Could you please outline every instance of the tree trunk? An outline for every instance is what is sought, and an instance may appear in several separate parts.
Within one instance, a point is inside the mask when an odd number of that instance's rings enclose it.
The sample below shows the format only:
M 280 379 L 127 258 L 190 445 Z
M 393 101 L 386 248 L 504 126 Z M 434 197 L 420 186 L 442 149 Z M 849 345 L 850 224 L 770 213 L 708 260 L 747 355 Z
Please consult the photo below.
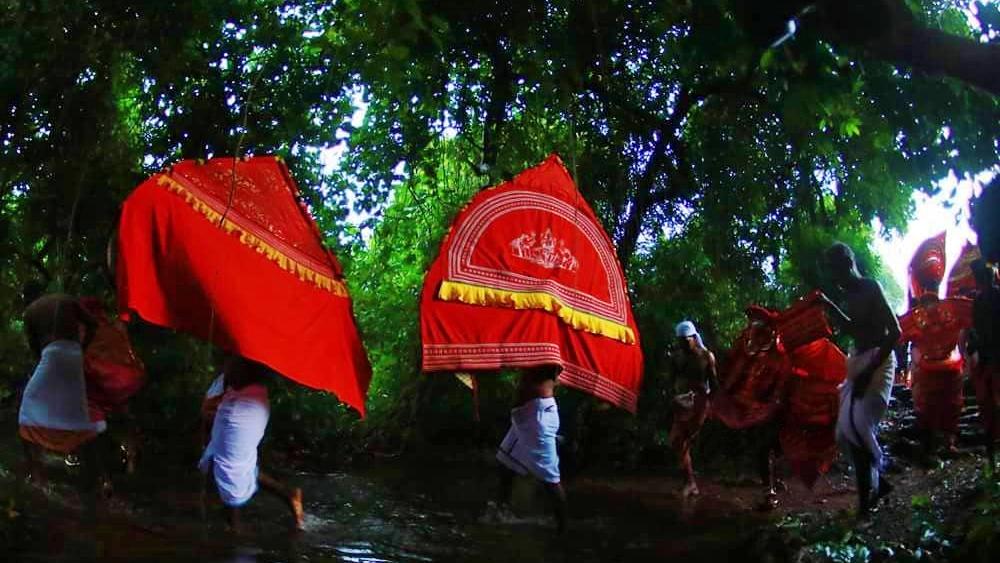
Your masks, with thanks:
M 484 126 L 483 153 L 483 164 L 487 170 L 492 171 L 496 164 L 498 153 L 498 137 L 502 124 L 506 117 L 506 110 L 513 96 L 513 70 L 510 55 L 503 43 L 510 43 L 505 34 L 500 32 L 489 54 L 492 75 L 490 99 L 486 112 Z
M 929 74 L 949 76 L 978 87 L 994 95 L 1000 95 L 1000 45 L 981 43 L 971 38 L 950 34 L 941 30 L 927 27 L 917 20 L 906 0 L 826 0 L 820 8 L 823 32 L 833 41 L 843 45 L 862 49 L 872 56 L 894 64 L 906 65 L 917 71 Z

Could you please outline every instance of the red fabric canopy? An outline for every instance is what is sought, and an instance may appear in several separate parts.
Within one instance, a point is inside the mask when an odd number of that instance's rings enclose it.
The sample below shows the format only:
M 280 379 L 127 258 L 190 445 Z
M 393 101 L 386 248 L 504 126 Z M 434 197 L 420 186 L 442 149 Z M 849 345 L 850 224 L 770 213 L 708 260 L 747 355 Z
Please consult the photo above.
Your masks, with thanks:
M 421 302 L 421 326 L 424 371 L 482 370 L 543 365 L 561 365 L 560 381 L 635 413 L 642 372 L 642 356 L 624 276 L 611 241 L 579 192 L 560 159 L 553 154 L 544 163 L 523 172 L 512 180 L 479 193 L 457 217 L 425 279 Z
M 354 322 L 350 301 L 337 258 L 323 246 L 319 230 L 298 197 L 298 191 L 284 163 L 273 157 L 255 157 L 244 160 L 217 157 L 204 163 L 184 161 L 142 183 L 125 201 L 119 226 L 117 276 L 119 306 L 125 320 L 134 312 L 149 322 L 194 334 L 227 350 L 259 362 L 308 387 L 330 391 L 364 415 L 364 403 L 371 371 Z

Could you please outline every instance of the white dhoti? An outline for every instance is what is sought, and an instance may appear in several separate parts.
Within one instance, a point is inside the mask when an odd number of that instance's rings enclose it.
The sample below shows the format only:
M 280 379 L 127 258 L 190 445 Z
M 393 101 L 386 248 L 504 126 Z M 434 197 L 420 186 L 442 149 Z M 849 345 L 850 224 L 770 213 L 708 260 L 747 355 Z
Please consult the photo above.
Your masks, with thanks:
M 530 473 L 540 480 L 547 483 L 560 483 L 559 459 L 556 447 L 556 437 L 560 423 L 557 405 L 553 397 L 534 399 L 517 408 L 511 410 L 511 426 L 501 444 L 497 454 L 498 461 L 511 470 L 521 475 Z
M 259 384 L 251 384 L 239 390 L 231 389 L 227 390 L 216 412 L 212 428 L 211 439 L 197 466 L 204 473 L 212 472 L 222 503 L 229 507 L 239 507 L 249 501 L 258 490 L 258 448 L 267 427 L 269 416 L 269 401 L 266 387 Z
M 42 351 L 40 360 L 24 390 L 18 417 L 21 438 L 56 451 L 67 453 L 89 440 L 105 428 L 103 421 L 96 423 L 91 421 L 87 404 L 86 387 L 83 371 L 83 353 L 79 342 L 68 340 L 56 340 L 47 345 Z
M 895 360 L 892 354 L 875 370 L 862 398 L 852 399 L 855 378 L 871 363 L 878 353 L 877 347 L 859 354 L 852 353 L 848 359 L 847 368 L 847 378 L 840 390 L 840 403 L 836 431 L 836 440 L 844 448 L 860 448 L 870 453 L 871 467 L 857 467 L 856 471 L 870 471 L 873 491 L 878 489 L 879 472 L 882 466 L 883 453 L 877 439 L 878 427 L 888 408 L 895 371 Z

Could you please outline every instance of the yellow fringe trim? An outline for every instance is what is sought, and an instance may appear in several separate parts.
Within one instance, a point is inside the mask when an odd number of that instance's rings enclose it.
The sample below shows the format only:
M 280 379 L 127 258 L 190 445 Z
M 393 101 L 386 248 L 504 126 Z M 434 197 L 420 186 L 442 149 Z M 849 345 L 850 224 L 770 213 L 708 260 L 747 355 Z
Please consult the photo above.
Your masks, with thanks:
M 166 187 L 170 191 L 179 195 L 197 212 L 217 225 L 222 221 L 221 227 L 228 234 L 238 233 L 241 243 L 252 248 L 276 264 L 282 269 L 297 276 L 300 280 L 314 285 L 342 297 L 348 297 L 348 291 L 344 282 L 320 273 L 289 257 L 263 240 L 242 228 L 228 219 L 223 220 L 222 215 L 208 205 L 175 180 L 164 174 L 160 176 L 157 183 Z
M 469 304 L 508 307 L 516 309 L 539 309 L 555 313 L 561 320 L 575 329 L 612 338 L 628 344 L 633 344 L 637 341 L 631 328 L 595 315 L 571 308 L 552 295 L 541 291 L 528 291 L 522 292 L 498 289 L 451 281 L 443 281 L 438 292 L 438 297 L 446 301 L 457 301 Z

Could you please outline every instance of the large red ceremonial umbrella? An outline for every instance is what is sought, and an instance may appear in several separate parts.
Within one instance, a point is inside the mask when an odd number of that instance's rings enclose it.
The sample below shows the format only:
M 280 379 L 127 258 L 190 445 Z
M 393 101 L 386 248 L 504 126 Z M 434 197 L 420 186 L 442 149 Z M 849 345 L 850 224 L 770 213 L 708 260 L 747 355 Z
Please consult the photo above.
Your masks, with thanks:
M 614 247 L 558 157 L 552 154 L 544 163 L 522 172 L 512 180 L 478 193 L 457 217 L 425 279 L 421 302 L 421 328 L 424 371 L 474 371 L 545 365 L 561 365 L 560 381 L 635 413 L 642 374 L 642 355 L 625 281 Z
M 299 198 L 298 190 L 285 164 L 276 157 L 254 157 L 246 159 L 217 158 L 206 161 L 183 161 L 141 183 L 124 203 L 118 234 L 117 289 L 122 318 L 127 320 L 133 313 L 151 323 L 187 332 L 230 351 L 264 364 L 283 375 L 308 387 L 329 391 L 364 415 L 366 391 L 372 374 L 354 322 L 351 304 L 338 260 L 323 244 L 319 230 Z

